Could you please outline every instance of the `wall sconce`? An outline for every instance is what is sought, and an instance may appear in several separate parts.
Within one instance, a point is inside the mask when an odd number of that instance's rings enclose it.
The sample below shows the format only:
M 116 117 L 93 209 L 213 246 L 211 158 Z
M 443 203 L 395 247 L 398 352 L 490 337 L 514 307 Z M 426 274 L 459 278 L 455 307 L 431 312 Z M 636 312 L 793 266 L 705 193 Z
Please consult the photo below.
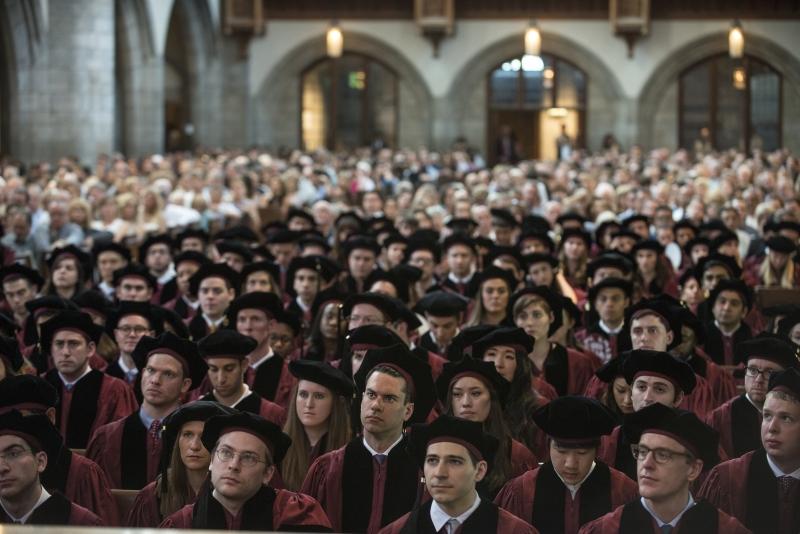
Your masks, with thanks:
M 733 22 L 729 31 L 728 39 L 729 43 L 729 53 L 730 57 L 735 59 L 742 58 L 744 53 L 744 37 L 741 24 L 737 18 Z
M 524 50 L 526 55 L 540 56 L 541 52 L 541 36 L 537 25 L 535 21 L 532 20 L 524 36 Z
M 554 71 L 552 67 L 548 67 L 543 70 L 543 86 L 545 89 L 549 89 L 553 87 L 554 77 Z
M 736 67 L 733 71 L 733 84 L 734 88 L 738 90 L 742 90 L 746 89 L 746 72 L 744 67 Z
M 327 55 L 332 58 L 336 58 L 341 57 L 343 50 L 343 34 L 338 24 L 335 20 L 328 30 L 326 36 L 326 41 Z

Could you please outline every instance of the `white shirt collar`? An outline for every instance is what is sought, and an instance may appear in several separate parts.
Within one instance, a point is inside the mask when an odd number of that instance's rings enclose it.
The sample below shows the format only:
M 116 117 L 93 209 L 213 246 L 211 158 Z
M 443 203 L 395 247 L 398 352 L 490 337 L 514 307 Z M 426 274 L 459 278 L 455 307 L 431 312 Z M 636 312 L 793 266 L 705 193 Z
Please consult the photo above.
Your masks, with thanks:
M 176 272 L 173 264 L 171 264 L 165 272 L 165 273 L 158 277 L 157 280 L 158 284 L 163 285 L 167 283 L 176 276 Z
M 378 454 L 383 454 L 388 456 L 391 450 L 398 444 L 399 444 L 403 437 L 402 433 L 394 443 L 393 443 L 382 453 L 375 450 L 370 446 L 365 438 L 362 438 L 363 444 L 373 457 Z
M 471 281 L 473 274 L 473 270 L 470 274 L 463 278 L 460 278 L 454 275 L 452 272 L 448 274 L 448 279 L 457 284 L 467 284 Z
M 239 398 L 228 407 L 234 408 L 247 397 L 252 393 L 252 392 L 247 383 L 243 383 L 244 389 L 244 393 Z M 214 394 L 215 399 L 216 399 L 216 395 Z
M 676 527 L 682 516 L 687 511 L 696 504 L 691 493 L 689 493 L 687 505 L 685 507 L 673 520 L 668 523 L 661 520 L 655 513 L 652 509 L 650 509 L 644 497 L 640 498 L 642 504 L 645 509 L 656 521 L 659 528 L 663 527 L 663 526 L 668 524 L 672 526 L 673 528 Z
M 311 308 L 311 306 L 306 306 L 302 301 L 298 295 L 295 299 L 295 301 L 300 308 L 303 312 L 308 312 Z
M 562 477 L 558 471 L 554 469 L 555 472 L 564 485 L 565 485 L 570 492 L 573 500 L 575 497 L 581 486 L 588 478 L 592 473 L 596 466 L 596 462 L 593 461 L 589 471 L 585 477 L 575 485 L 568 484 Z
M 91 372 L 91 366 L 87 365 L 85 370 L 81 376 L 75 380 L 70 382 L 59 372 L 58 375 L 65 387 L 70 388 L 74 387 L 81 379 Z
M 139 373 L 139 371 L 135 366 L 131 368 L 126 365 L 124 361 L 124 357 L 123 359 L 121 355 L 120 356 L 117 361 L 118 364 L 120 368 L 126 375 L 130 373 L 132 373 L 135 375 Z
M 442 530 L 442 529 L 450 519 L 456 519 L 460 527 L 475 511 L 479 507 L 481 500 L 476 490 L 474 493 L 475 499 L 470 508 L 460 515 L 454 518 L 447 514 L 438 504 L 434 499 L 431 506 L 430 515 L 434 528 L 438 532 Z
M 728 337 L 729 337 L 733 336 L 736 332 L 740 328 L 742 323 L 740 322 L 737 326 L 736 328 L 731 331 L 727 331 L 721 326 L 717 320 L 714 321 L 715 326 L 719 329 L 723 336 Z
M 749 396 L 749 394 L 745 394 L 746 399 L 750 402 L 752 406 L 756 408 L 759 412 L 759 414 L 762 410 L 762 407 L 760 407 L 755 403 L 753 401 Z
M 255 370 L 262 364 L 272 357 L 274 356 L 274 351 L 270 345 L 268 352 L 258 360 L 250 363 L 250 368 Z
M 225 315 L 224 315 L 217 320 L 213 320 L 210 318 L 204 313 L 202 313 L 202 317 L 206 323 L 210 326 L 218 327 L 219 326 L 225 321 L 226 317 Z
M 199 299 L 194 301 L 190 300 L 186 295 L 182 295 L 181 297 L 184 302 L 191 308 L 196 311 L 199 307 L 200 303 Z
M 786 473 L 781 470 L 774 462 L 767 453 L 767 460 L 768 464 L 776 478 L 784 476 L 789 476 L 796 479 L 800 479 L 800 468 L 790 473 Z
M 618 328 L 614 329 L 606 325 L 602 319 L 598 323 L 599 328 L 607 334 L 612 335 L 619 334 L 622 330 L 624 325 L 624 321 Z
M 18 518 L 13 517 L 8 511 L 2 503 L 2 500 L 0 500 L 0 505 L 3 509 L 6 514 L 13 522 L 17 522 L 25 524 L 35 510 L 45 502 L 51 497 L 50 493 L 40 484 L 41 492 L 39 498 L 33 507 L 25 514 L 22 517 Z

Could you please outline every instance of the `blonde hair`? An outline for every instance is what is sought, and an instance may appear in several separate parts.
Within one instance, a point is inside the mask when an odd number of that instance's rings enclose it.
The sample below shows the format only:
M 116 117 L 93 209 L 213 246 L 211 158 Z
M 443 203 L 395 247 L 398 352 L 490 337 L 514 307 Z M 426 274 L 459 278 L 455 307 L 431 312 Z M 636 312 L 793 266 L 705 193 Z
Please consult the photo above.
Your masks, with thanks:
M 769 257 L 768 253 L 759 267 L 759 273 L 760 277 L 763 281 L 764 285 L 768 287 L 795 288 L 795 267 L 793 258 L 789 258 L 780 274 L 776 273 L 772 266 Z

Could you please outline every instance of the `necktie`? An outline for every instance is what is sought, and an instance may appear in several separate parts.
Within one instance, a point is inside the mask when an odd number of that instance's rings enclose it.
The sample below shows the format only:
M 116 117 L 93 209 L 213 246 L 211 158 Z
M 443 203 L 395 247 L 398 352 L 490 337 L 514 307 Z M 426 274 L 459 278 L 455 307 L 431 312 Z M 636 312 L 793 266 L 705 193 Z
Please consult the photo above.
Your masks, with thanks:
M 64 387 L 67 392 L 72 392 L 75 386 L 74 382 L 69 384 L 64 384 Z
M 782 500 L 787 501 L 790 499 L 792 491 L 800 482 L 800 480 L 788 475 L 784 476 L 778 477 L 778 482 L 779 492 Z
M 673 530 L 673 526 L 669 524 L 665 524 L 661 526 L 661 534 L 671 534 Z
M 385 463 L 387 456 L 386 454 L 377 454 L 375 455 L 374 456 L 375 460 L 381 465 Z
M 151 424 L 148 431 L 150 436 L 154 442 L 160 440 L 161 421 L 160 419 L 155 419 Z
M 456 518 L 452 518 L 447 521 L 446 526 L 446 530 L 447 534 L 454 534 L 459 526 L 459 522 Z

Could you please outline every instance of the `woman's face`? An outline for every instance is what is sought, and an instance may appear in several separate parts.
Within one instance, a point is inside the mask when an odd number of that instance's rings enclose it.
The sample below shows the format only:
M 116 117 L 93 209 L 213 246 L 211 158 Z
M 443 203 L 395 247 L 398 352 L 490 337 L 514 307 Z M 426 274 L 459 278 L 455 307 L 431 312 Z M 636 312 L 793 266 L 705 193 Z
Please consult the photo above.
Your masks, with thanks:
M 772 250 L 770 250 L 768 254 L 770 264 L 775 271 L 782 272 L 786 265 L 789 259 L 789 255 L 788 254 Z
M 320 330 L 322 335 L 325 339 L 334 340 L 338 338 L 339 333 L 337 329 L 338 327 L 338 310 L 339 302 L 330 302 L 323 307 L 323 314 L 320 323 Z
M 316 428 L 327 424 L 333 407 L 333 394 L 329 389 L 317 383 L 305 380 L 299 380 L 295 402 L 297 415 L 304 427 L 309 427 Z
M 471 376 L 464 376 L 456 381 L 451 388 L 451 406 L 453 415 L 460 418 L 483 423 L 489 416 L 491 405 L 491 394 L 483 381 Z
M 541 304 L 543 303 L 535 302 L 530 304 L 517 313 L 515 317 L 515 322 L 516 326 L 523 328 L 528 335 L 538 339 L 547 339 L 550 326 L 553 320 L 553 314 Z
M 129 202 L 124 205 L 122 209 L 122 218 L 126 220 L 130 221 L 134 220 L 136 216 L 137 206 L 135 202 Z
M 495 346 L 490 348 L 483 354 L 483 361 L 492 362 L 500 375 L 508 381 L 512 381 L 517 367 L 516 352 L 513 347 L 505 346 Z
M 496 279 L 490 279 L 484 282 L 481 287 L 481 296 L 484 309 L 490 313 L 501 313 L 505 311 L 507 307 L 509 299 L 509 290 L 505 280 L 494 278 Z
M 682 288 L 681 291 L 681 299 L 690 306 L 698 305 L 702 300 L 701 288 L 699 282 L 694 278 L 689 278 Z
M 181 459 L 187 470 L 198 471 L 202 471 L 207 470 L 211 460 L 210 454 L 205 448 L 202 443 L 201 438 L 204 426 L 204 421 L 189 421 L 182 426 L 178 440 L 178 445 Z
M 576 237 L 572 237 L 567 239 L 566 243 L 564 245 L 564 251 L 567 258 L 571 260 L 578 260 L 583 258 L 586 254 L 586 245 L 583 239 Z
M 640 273 L 647 274 L 654 273 L 656 268 L 657 258 L 657 252 L 650 250 L 639 250 L 636 254 L 636 261 Z
M 82 227 L 86 225 L 87 221 L 87 215 L 84 209 L 76 206 L 70 209 L 69 214 L 69 220 L 74 223 Z
M 157 207 L 157 202 L 155 194 L 153 192 L 149 192 L 145 194 L 144 200 L 144 204 L 145 210 L 149 212 L 153 212 Z
M 70 257 L 58 260 L 55 268 L 52 274 L 53 285 L 58 288 L 67 288 L 74 287 L 78 282 L 79 273 L 76 260 Z
M 615 403 L 623 414 L 633 413 L 634 410 L 631 398 L 631 388 L 626 382 L 624 377 L 617 377 L 612 384 L 612 391 Z

